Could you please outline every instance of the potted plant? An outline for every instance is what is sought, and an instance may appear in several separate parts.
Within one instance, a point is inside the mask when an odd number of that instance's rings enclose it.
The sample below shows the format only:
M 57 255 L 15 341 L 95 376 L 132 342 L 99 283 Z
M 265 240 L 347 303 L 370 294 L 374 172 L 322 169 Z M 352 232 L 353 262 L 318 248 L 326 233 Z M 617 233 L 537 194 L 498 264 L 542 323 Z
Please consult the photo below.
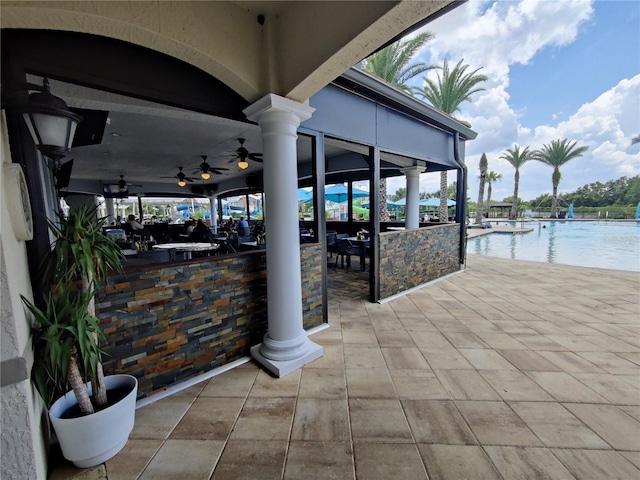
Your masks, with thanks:
M 38 324 L 33 336 L 34 358 L 32 378 L 49 411 L 49 415 L 64 456 L 78 467 L 85 468 L 99 464 L 116 454 L 125 444 L 133 427 L 138 381 L 131 375 L 115 375 L 105 378 L 102 371 L 100 342 L 103 338 L 95 312 L 95 295 L 99 281 L 109 270 L 122 271 L 122 255 L 120 247 L 102 231 L 105 219 L 97 216 L 97 206 L 72 209 L 68 216 L 58 215 L 58 223 L 48 220 L 48 225 L 55 238 L 50 251 L 44 258 L 41 271 L 44 284 L 52 286 L 44 302 L 44 308 L 39 308 L 23 297 L 23 301 L 34 316 Z

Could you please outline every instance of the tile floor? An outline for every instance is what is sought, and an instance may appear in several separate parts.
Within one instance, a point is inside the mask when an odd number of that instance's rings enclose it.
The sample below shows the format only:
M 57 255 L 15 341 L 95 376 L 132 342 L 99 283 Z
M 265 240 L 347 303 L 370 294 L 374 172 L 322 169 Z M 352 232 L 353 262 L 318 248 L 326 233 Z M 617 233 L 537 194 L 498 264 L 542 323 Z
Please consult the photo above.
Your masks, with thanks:
M 325 349 L 323 358 L 282 379 L 273 378 L 251 362 L 137 410 L 135 427 L 124 450 L 101 467 L 81 471 L 65 464 L 54 471 L 50 479 L 166 480 L 389 479 L 640 479 L 640 274 L 523 262 L 470 255 L 466 271 L 384 304 L 371 304 L 358 297 L 368 286 L 355 284 L 350 297 L 341 288 L 330 300 L 330 328 L 311 337 Z M 330 270 L 330 280 L 335 286 L 343 272 Z M 354 268 L 347 275 L 361 276 Z

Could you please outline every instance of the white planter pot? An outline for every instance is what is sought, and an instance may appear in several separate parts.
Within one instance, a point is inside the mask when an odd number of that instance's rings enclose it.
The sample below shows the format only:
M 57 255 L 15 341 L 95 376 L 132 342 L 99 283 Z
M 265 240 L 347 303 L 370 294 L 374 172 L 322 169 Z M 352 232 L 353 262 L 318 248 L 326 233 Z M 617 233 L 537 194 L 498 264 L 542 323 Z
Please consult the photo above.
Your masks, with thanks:
M 50 409 L 49 415 L 60 444 L 63 455 L 66 459 L 73 462 L 76 467 L 87 468 L 101 464 L 115 455 L 124 447 L 133 428 L 135 419 L 135 408 L 138 383 L 136 378 L 130 375 L 110 375 L 104 379 L 107 390 L 123 387 L 127 387 L 131 389 L 130 393 L 119 402 L 105 409 L 90 415 L 76 418 L 60 418 L 67 410 L 77 404 L 73 391 L 69 392 L 54 403 Z M 88 387 L 89 395 L 93 394 L 90 382 Z

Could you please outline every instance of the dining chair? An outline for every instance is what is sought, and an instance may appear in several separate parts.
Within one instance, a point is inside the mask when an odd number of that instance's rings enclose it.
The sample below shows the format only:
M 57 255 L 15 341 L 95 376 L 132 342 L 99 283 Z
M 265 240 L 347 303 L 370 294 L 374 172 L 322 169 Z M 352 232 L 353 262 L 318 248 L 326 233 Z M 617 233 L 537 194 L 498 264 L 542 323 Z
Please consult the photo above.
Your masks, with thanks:
M 330 232 L 332 233 L 327 233 L 327 251 L 330 255 L 329 259 L 333 257 L 333 253 L 337 253 L 336 242 L 336 232 Z
M 344 261 L 346 256 L 346 269 L 347 273 L 351 263 L 351 256 L 353 255 L 362 256 L 362 247 L 354 245 L 347 239 L 341 238 L 336 238 L 336 250 L 337 248 L 336 260 L 334 266 L 335 271 L 339 260 L 341 260 L 341 268 L 345 267 L 344 266 Z

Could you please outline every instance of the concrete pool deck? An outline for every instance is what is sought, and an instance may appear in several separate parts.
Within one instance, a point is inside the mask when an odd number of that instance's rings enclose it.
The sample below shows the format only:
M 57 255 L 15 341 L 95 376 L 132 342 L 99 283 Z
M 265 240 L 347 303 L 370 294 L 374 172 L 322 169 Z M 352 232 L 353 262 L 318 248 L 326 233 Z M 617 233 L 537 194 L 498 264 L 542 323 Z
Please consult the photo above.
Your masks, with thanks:
M 311 336 L 326 349 L 324 357 L 281 379 L 274 379 L 251 362 L 137 410 L 135 428 L 124 450 L 104 465 L 85 471 L 62 464 L 50 479 L 155 479 L 254 479 L 431 479 L 483 478 L 488 479 L 640 479 L 640 273 L 529 262 L 470 255 L 467 270 L 381 305 L 355 298 L 330 300 L 330 328 Z

